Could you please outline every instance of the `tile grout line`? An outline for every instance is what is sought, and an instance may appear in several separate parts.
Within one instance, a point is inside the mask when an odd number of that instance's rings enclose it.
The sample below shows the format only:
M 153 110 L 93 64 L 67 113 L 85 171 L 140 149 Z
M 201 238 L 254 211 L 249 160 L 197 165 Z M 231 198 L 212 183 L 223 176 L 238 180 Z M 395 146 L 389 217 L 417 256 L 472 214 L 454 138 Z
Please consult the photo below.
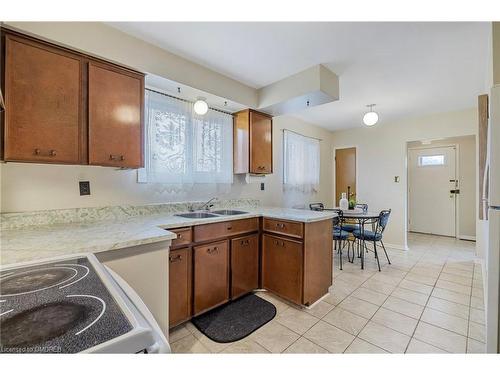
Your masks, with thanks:
M 292 342 L 284 349 L 281 352 L 285 351 L 295 343 L 302 337 L 306 340 L 313 343 L 319 347 L 329 352 L 326 348 L 310 340 L 304 336 L 307 332 L 315 326 L 321 321 L 327 324 L 332 326 L 352 335 L 353 334 L 324 320 L 323 319 L 332 311 L 337 308 L 342 309 L 344 308 L 338 306 L 349 297 L 358 298 L 363 301 L 369 303 L 375 304 L 362 298 L 356 297 L 352 295 L 361 288 L 365 288 L 370 291 L 376 293 L 377 291 L 365 287 L 364 285 L 371 279 L 376 275 L 382 274 L 378 272 L 374 272 L 367 277 L 363 276 L 362 277 L 364 280 L 359 284 L 351 291 L 344 296 L 337 304 L 328 304 L 334 307 L 321 317 L 319 317 L 313 314 L 309 313 L 312 317 L 314 317 L 319 320 L 315 323 L 303 333 L 299 334 L 283 324 L 276 321 L 279 325 L 288 329 L 298 335 L 297 339 Z M 359 331 L 354 337 L 354 338 L 343 352 L 345 352 L 352 344 L 356 339 L 358 339 L 368 343 L 382 350 L 386 351 L 385 349 L 359 337 L 359 335 L 369 322 L 372 322 L 374 317 L 386 301 L 390 297 L 396 298 L 408 303 L 415 303 L 392 295 L 396 289 L 400 288 L 417 293 L 425 295 L 427 293 L 423 293 L 401 286 L 401 283 L 405 280 L 407 275 L 412 272 L 425 257 L 429 253 L 429 249 L 428 249 L 416 259 L 410 259 L 412 266 L 407 270 L 405 265 L 405 269 L 401 269 L 397 267 L 392 267 L 402 272 L 404 272 L 404 276 L 400 279 L 398 283 L 394 285 L 386 283 L 387 282 L 376 280 L 379 282 L 387 284 L 393 287 L 391 293 L 387 295 L 383 302 L 380 304 L 375 312 L 367 321 Z M 443 271 L 445 267 L 449 262 L 450 258 L 451 260 L 449 249 L 444 262 L 441 267 L 438 275 L 432 286 L 432 289 L 429 295 L 427 295 L 427 299 L 419 318 L 417 319 L 414 318 L 396 311 L 394 311 L 388 308 L 387 310 L 389 310 L 407 317 L 417 320 L 417 324 L 411 336 L 406 334 L 406 336 L 410 336 L 410 339 L 406 347 L 405 352 L 408 350 L 409 344 L 414 337 L 417 325 L 422 321 L 421 318 L 426 308 L 433 309 L 428 304 L 434 290 L 437 288 L 436 285 L 440 278 L 443 273 L 449 274 Z M 468 310 L 469 314 L 467 319 L 468 325 L 467 329 L 469 329 L 470 318 L 470 314 L 472 309 L 471 303 L 472 299 L 472 288 L 474 287 L 473 282 L 470 286 L 471 290 L 471 294 L 469 296 L 469 303 Z M 195 339 L 206 349 L 210 352 L 213 352 L 207 347 L 188 329 L 190 335 L 194 336 Z M 433 324 L 425 322 L 425 323 L 450 332 L 460 335 L 459 333 L 452 331 L 442 327 L 437 326 Z M 346 310 L 350 313 L 361 318 L 367 319 L 356 313 Z M 349 271 L 344 270 L 345 274 L 349 274 L 356 275 L 356 273 Z M 403 334 L 403 333 L 381 324 L 381 325 L 393 330 L 396 332 Z M 474 276 L 475 270 L 473 267 L 472 277 L 472 281 L 474 281 Z M 349 283 L 350 282 L 345 280 L 339 279 L 345 283 Z M 443 299 L 443 300 L 451 303 L 455 303 L 457 302 L 450 301 Z M 444 314 L 447 314 L 447 312 L 436 310 Z M 388 275 L 385 276 L 395 279 L 395 277 Z M 294 307 L 287 304 L 288 305 L 287 309 Z M 428 246 L 432 246 L 436 243 L 434 242 Z M 467 332 L 466 341 L 468 341 L 468 334 Z M 418 284 L 419 282 L 408 280 Z M 461 318 L 452 314 L 448 314 L 456 317 Z M 460 285 L 464 285 L 459 283 L 454 284 Z M 221 351 L 225 350 L 227 348 L 223 348 Z M 259 346 L 263 346 L 262 345 L 261 345 L 256 342 Z M 428 345 L 434 346 L 432 343 Z M 335 276 L 332 280 L 335 281 Z M 453 292 L 458 293 L 452 290 L 449 290 Z M 451 281 L 448 282 L 453 283 L 455 282 Z M 468 344 L 466 343 L 466 350 Z M 438 297 L 434 298 L 442 299 Z M 176 341 L 182 340 L 183 338 Z M 425 285 L 427 284 L 419 283 Z M 229 347 L 235 343 L 228 346 Z M 395 256 L 399 256 L 398 254 Z M 184 336 L 187 337 L 188 335 Z

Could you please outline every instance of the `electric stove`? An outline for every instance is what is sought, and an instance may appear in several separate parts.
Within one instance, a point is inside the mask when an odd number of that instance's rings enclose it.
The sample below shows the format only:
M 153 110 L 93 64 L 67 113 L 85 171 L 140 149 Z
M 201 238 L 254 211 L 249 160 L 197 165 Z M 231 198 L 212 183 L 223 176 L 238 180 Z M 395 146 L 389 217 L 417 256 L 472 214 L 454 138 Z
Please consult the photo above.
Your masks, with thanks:
M 128 286 L 121 288 L 116 279 L 123 284 L 123 280 L 116 275 L 112 277 L 110 273 L 92 254 L 74 257 L 65 257 L 55 260 L 40 262 L 33 262 L 6 267 L 0 269 L 0 353 L 67 353 L 90 352 L 141 352 L 155 345 L 155 336 L 164 338 L 156 322 L 150 325 L 152 316 L 148 311 L 144 313 L 145 305 L 141 302 L 134 304 L 125 291 Z M 133 300 L 139 297 L 131 291 Z

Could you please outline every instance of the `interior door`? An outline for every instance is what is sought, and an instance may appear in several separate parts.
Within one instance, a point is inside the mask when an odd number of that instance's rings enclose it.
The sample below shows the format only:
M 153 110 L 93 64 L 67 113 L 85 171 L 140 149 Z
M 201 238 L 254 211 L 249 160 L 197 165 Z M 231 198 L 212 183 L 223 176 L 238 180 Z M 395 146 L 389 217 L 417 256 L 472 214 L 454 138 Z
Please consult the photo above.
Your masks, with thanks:
M 422 149 L 410 149 L 408 162 L 409 168 L 409 231 L 456 237 L 456 204 L 458 189 L 458 182 L 456 178 L 456 146 L 451 146 Z
M 342 192 L 347 194 L 349 190 L 352 198 L 356 195 L 356 147 L 349 148 L 337 149 L 335 152 L 335 203 L 338 207 Z

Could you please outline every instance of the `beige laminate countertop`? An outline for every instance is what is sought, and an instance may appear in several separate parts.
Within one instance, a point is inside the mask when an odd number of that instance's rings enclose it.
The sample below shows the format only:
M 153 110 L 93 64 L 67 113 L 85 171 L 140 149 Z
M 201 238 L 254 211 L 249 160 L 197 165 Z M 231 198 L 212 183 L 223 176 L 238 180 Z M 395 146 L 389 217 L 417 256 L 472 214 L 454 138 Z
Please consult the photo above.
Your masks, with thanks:
M 9 264 L 70 254 L 88 252 L 95 253 L 164 241 L 168 241 L 176 238 L 176 234 L 166 229 L 255 217 L 265 217 L 302 222 L 313 222 L 333 218 L 336 214 L 325 211 L 321 212 L 315 211 L 267 207 L 241 208 L 247 214 L 200 219 L 189 219 L 176 216 L 172 213 L 138 216 L 124 220 L 114 220 L 85 223 L 58 224 L 42 226 L 32 226 L 19 229 L 9 229 L 0 231 L 0 265 Z

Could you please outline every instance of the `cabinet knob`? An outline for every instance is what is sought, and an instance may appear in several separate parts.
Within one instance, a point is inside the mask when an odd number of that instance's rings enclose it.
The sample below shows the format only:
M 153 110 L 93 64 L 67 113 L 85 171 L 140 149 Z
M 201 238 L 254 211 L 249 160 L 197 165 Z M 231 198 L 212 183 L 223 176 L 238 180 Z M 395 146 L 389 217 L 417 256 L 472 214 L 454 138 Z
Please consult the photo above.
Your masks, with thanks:
M 180 255 L 178 255 L 174 257 L 173 256 L 169 257 L 170 263 L 172 263 L 177 262 L 182 260 L 182 256 Z
M 178 234 L 178 239 L 182 239 L 183 237 L 183 235 L 182 234 Z
M 115 161 L 117 160 L 122 161 L 126 160 L 125 159 L 123 155 L 116 155 L 110 154 L 109 156 L 109 160 Z
M 45 155 L 43 155 L 41 149 L 37 148 L 35 149 L 34 150 L 34 154 L 38 156 L 47 156 L 51 157 L 56 156 L 56 150 L 51 150 Z
M 218 253 L 218 247 L 213 247 L 215 248 L 209 248 L 207 249 L 207 253 L 211 255 L 211 254 Z
M 227 229 L 228 230 L 232 230 L 232 226 L 228 226 Z

